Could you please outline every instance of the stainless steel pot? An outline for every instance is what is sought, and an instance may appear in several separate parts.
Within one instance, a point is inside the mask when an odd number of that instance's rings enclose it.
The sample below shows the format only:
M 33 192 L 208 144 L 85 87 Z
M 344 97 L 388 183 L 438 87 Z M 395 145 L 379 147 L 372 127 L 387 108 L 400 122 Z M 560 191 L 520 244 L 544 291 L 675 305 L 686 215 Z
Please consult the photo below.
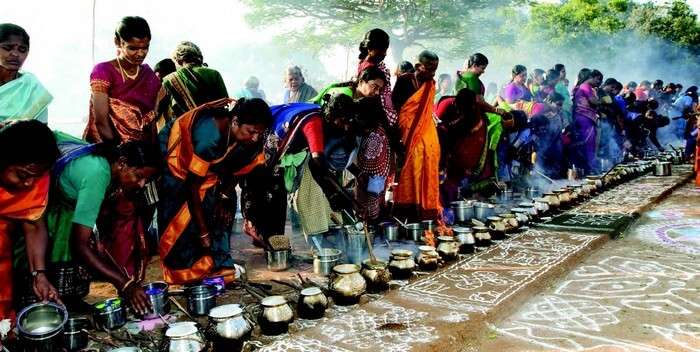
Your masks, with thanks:
M 458 258 L 459 250 L 459 243 L 456 242 L 454 236 L 440 236 L 437 238 L 438 242 L 437 251 L 441 258 L 446 262 L 450 262 L 455 260 Z
M 279 250 L 275 251 L 273 250 L 269 250 L 265 251 L 266 257 L 267 266 L 268 270 L 273 271 L 285 271 L 288 267 L 288 260 L 290 249 L 286 249 L 284 250 Z
M 258 318 L 258 323 L 264 335 L 274 336 L 286 333 L 288 330 L 289 325 L 294 319 L 294 314 L 291 308 L 283 296 L 270 296 L 263 299 L 261 303 L 263 309 Z
M 391 281 L 392 277 L 391 273 L 386 262 L 377 260 L 373 262 L 371 259 L 367 259 L 363 261 L 361 273 L 367 284 L 367 292 L 372 293 L 377 293 L 385 291 L 389 288 L 389 282 Z
M 17 316 L 17 326 L 19 334 L 19 339 L 24 351 L 37 352 L 48 352 L 59 351 L 63 343 L 63 338 L 64 328 L 68 319 L 68 314 L 65 307 L 50 302 L 48 303 L 38 303 L 32 304 L 24 308 Z
M 172 324 L 170 326 L 166 331 L 163 343 L 169 352 L 199 352 L 204 350 L 206 346 L 205 338 L 199 330 L 194 322 L 189 322 L 186 324 L 182 323 Z
M 208 315 L 211 309 L 216 306 L 216 290 L 214 287 L 207 285 L 198 285 L 184 289 L 187 296 L 188 308 L 191 314 L 202 316 Z
M 403 226 L 404 232 L 404 238 L 417 242 L 420 241 L 423 233 L 423 229 L 420 223 L 410 223 Z
M 425 271 L 432 271 L 437 270 L 438 266 L 439 266 L 440 256 L 434 247 L 425 245 L 418 247 L 419 252 L 416 258 L 417 264 L 420 270 Z
M 474 206 L 472 202 L 460 201 L 452 202 L 451 205 L 455 218 L 456 223 L 466 223 L 470 221 L 474 216 Z
M 313 269 L 315 274 L 326 276 L 330 274 L 333 267 L 339 264 L 342 253 L 340 250 L 332 248 L 323 248 L 313 254 L 314 258 L 313 263 Z
M 432 220 L 424 220 L 420 222 L 424 231 L 427 230 L 432 232 L 434 228 L 434 221 Z
M 93 306 L 95 311 L 93 315 L 93 320 L 97 329 L 105 330 L 111 330 L 118 329 L 126 323 L 126 314 L 125 309 L 120 298 L 112 298 L 97 303 Z
M 398 225 L 392 222 L 386 222 L 381 224 L 382 234 L 383 232 L 384 238 L 388 241 L 394 241 L 398 240 L 399 236 L 399 229 Z
M 366 291 L 367 285 L 365 280 L 360 273 L 360 267 L 355 264 L 342 264 L 334 267 L 330 279 L 329 286 L 334 302 L 340 305 L 350 305 L 357 304 L 360 298 Z
M 328 305 L 328 299 L 319 287 L 309 287 L 301 290 L 298 301 L 297 307 L 297 311 L 300 318 L 305 319 L 313 320 L 322 318 Z
M 367 255 L 367 241 L 363 231 L 352 230 L 347 232 L 346 243 L 347 243 L 346 250 L 346 257 L 348 263 L 360 265 Z
M 89 340 L 87 328 L 89 328 L 89 320 L 85 317 L 74 317 L 68 319 L 63 333 L 65 347 L 69 352 L 78 351 L 84 349 L 88 346 Z
M 244 343 L 250 338 L 253 327 L 251 323 L 245 318 L 242 308 L 237 304 L 228 304 L 212 308 L 209 313 L 209 325 L 207 329 L 207 338 L 213 342 L 214 351 L 240 351 Z
M 654 172 L 654 176 L 671 176 L 671 163 L 667 162 L 659 162 L 655 164 Z
M 482 222 L 486 221 L 486 218 L 495 214 L 495 206 L 488 203 L 478 202 L 474 204 L 474 208 L 475 218 Z
M 413 256 L 413 252 L 409 250 L 400 249 L 392 250 L 389 265 L 389 269 L 391 273 L 393 278 L 402 280 L 407 279 L 411 277 L 416 266 Z
M 169 287 L 167 283 L 163 282 L 154 282 L 141 286 L 148 297 L 151 304 L 152 310 L 141 317 L 144 319 L 155 319 L 160 317 L 158 316 L 166 315 L 170 310 L 170 302 L 168 298 L 168 291 Z

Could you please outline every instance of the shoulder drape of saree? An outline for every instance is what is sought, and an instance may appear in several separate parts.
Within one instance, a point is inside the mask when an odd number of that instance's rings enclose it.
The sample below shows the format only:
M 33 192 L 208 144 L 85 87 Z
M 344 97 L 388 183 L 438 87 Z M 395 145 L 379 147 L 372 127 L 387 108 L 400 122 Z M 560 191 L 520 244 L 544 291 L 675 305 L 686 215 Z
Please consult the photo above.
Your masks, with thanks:
M 184 114 L 174 122 L 168 141 L 167 162 L 170 172 L 176 177 L 184 181 L 190 172 L 205 179 L 199 190 L 199 195 L 202 200 L 209 189 L 217 184 L 219 178 L 216 174 L 209 172 L 209 167 L 222 161 L 235 146 L 230 146 L 221 158 L 211 161 L 204 160 L 195 154 L 192 138 L 192 130 L 195 121 L 201 112 L 207 109 L 213 104 L 217 104 L 221 100 L 206 104 Z M 173 284 L 179 284 L 192 282 L 200 280 L 211 273 L 214 268 L 214 262 L 212 256 L 202 256 L 188 269 L 170 269 L 162 262 L 163 275 L 166 282 Z M 159 245 L 159 253 L 161 258 L 167 257 L 177 241 L 189 224 L 192 218 L 188 205 L 185 201 L 175 216 L 170 220 L 163 233 Z
M 20 120 L 37 119 L 45 123 L 46 119 L 48 106 L 53 99 L 52 95 L 48 91 L 33 74 L 24 71 L 19 77 L 1 86 L 0 87 L 0 121 L 9 120 Z

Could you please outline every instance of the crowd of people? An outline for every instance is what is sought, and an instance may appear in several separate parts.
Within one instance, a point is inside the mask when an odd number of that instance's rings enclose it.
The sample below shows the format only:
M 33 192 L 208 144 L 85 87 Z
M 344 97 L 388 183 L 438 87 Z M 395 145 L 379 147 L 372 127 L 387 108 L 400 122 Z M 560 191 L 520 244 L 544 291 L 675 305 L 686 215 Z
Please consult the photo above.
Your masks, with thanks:
M 192 42 L 179 43 L 171 58 L 160 61 L 153 70 L 144 63 L 152 39 L 148 23 L 141 17 L 124 17 L 115 31 L 116 58 L 97 64 L 90 75 L 89 119 L 82 139 L 46 127 L 51 96 L 34 75 L 20 69 L 30 51 L 30 36 L 16 24 L 0 24 L 0 177 L 0 266 L 5 274 L 0 279 L 0 319 L 13 319 L 16 309 L 34 300 L 58 300 L 79 311 L 92 278 L 110 282 L 138 313 L 150 309 L 142 285 L 148 256 L 157 251 L 166 283 L 187 285 L 217 274 L 234 281 L 243 271 L 231 256 L 230 237 L 238 203 L 244 218 L 243 229 L 257 246 L 270 250 L 290 247 L 284 224 L 291 213 L 305 235 L 325 234 L 333 222 L 344 223 L 354 218 L 372 224 L 394 216 L 411 220 L 433 220 L 450 225 L 449 203 L 462 197 L 489 198 L 503 182 L 516 186 L 540 175 L 554 179 L 565 178 L 570 168 L 584 175 L 599 173 L 627 156 L 643 157 L 652 147 L 662 152 L 669 141 L 686 140 L 686 156 L 695 154 L 697 88 L 649 81 L 622 83 L 594 69 L 582 68 L 571 86 L 564 65 L 532 70 L 517 64 L 507 85 L 485 84 L 480 79 L 490 63 L 480 52 L 470 56 L 456 75 L 441 74 L 435 82 L 440 60 L 436 53 L 423 50 L 413 63 L 403 61 L 392 74 L 384 61 L 391 40 L 381 28 L 368 31 L 359 45 L 359 61 L 354 79 L 328 85 L 318 91 L 305 82 L 301 68 L 292 65 L 284 73 L 285 95 L 282 104 L 269 106 L 255 76 L 231 98 L 219 72 L 206 66 L 201 50 Z

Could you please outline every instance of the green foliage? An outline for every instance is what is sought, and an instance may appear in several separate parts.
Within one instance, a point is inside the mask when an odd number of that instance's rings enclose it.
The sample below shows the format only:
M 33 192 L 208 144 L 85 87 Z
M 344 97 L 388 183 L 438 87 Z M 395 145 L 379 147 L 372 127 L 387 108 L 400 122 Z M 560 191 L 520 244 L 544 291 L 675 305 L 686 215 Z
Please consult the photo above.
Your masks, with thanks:
M 647 3 L 636 8 L 630 21 L 630 27 L 641 33 L 656 36 L 674 43 L 691 51 L 696 54 L 700 54 L 700 27 L 697 16 L 686 2 L 681 0 L 676 0 L 668 4 L 657 6 Z
M 348 46 L 358 45 L 363 33 L 374 27 L 383 28 L 392 35 L 392 50 L 397 59 L 402 58 L 404 49 L 410 46 L 425 46 L 436 41 L 447 41 L 455 46 L 466 42 L 477 43 L 481 40 L 490 39 L 480 28 L 488 28 L 483 25 L 492 19 L 487 16 L 481 16 L 480 12 L 487 9 L 515 3 L 525 3 L 525 0 L 324 0 L 243 0 L 252 10 L 246 17 L 247 21 L 255 26 L 289 25 L 295 21 L 303 18 L 303 30 L 284 36 L 285 42 L 298 48 L 317 51 L 328 45 L 337 44 Z

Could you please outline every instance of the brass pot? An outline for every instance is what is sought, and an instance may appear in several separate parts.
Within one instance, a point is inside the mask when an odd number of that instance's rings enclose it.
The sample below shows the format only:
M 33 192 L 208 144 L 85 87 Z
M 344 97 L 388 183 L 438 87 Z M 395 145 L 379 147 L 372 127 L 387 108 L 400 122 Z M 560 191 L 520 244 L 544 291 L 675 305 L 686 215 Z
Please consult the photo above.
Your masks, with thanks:
M 438 242 L 437 251 L 440 256 L 444 261 L 448 262 L 453 261 L 457 259 L 459 254 L 459 244 L 453 236 L 438 236 Z
M 416 266 L 413 256 L 413 252 L 409 250 L 396 249 L 391 252 L 391 256 L 389 264 L 389 269 L 391 273 L 393 278 L 401 280 L 407 279 L 411 277 Z
M 475 240 L 475 247 L 480 248 L 484 248 L 490 246 L 492 243 L 491 236 L 488 228 L 484 226 L 476 226 L 472 228 Z
M 418 247 L 419 251 L 416 260 L 418 266 L 420 270 L 425 271 L 432 271 L 437 270 L 439 265 L 440 257 L 434 246 L 423 245 Z
M 548 198 L 536 198 L 534 201 L 534 206 L 537 212 L 537 218 L 541 215 L 546 214 L 550 209 L 549 201 Z
M 561 206 L 568 206 L 571 201 L 570 192 L 569 190 L 564 188 L 564 189 L 555 190 L 553 193 L 554 193 L 558 196 L 560 203 Z
M 330 279 L 330 283 L 329 285 L 332 296 L 335 303 L 341 305 L 350 305 L 357 304 L 361 296 L 365 293 L 367 286 L 366 281 L 360 273 L 360 267 L 355 264 L 342 264 L 334 267 Z
M 392 276 L 387 263 L 379 260 L 372 262 L 370 258 L 363 261 L 361 274 L 367 283 L 367 292 L 372 293 L 377 293 L 382 292 L 388 289 Z
M 459 253 L 464 254 L 474 253 L 474 248 L 475 240 L 471 228 L 465 227 L 454 227 L 453 230 L 455 238 L 459 245 Z
M 305 319 L 313 320 L 322 318 L 328 305 L 328 299 L 319 287 L 309 287 L 301 290 L 298 300 L 297 311 L 300 318 Z
M 518 207 L 520 208 L 512 208 L 511 211 L 515 216 L 520 226 L 527 226 L 531 220 L 532 219 L 532 215 L 531 215 L 529 210 L 530 209 Z M 535 208 L 531 206 L 531 210 Z
M 506 226 L 502 218 L 498 216 L 492 216 L 487 218 L 487 224 L 491 236 L 491 240 L 496 241 L 500 241 L 505 239 Z
M 505 232 L 508 234 L 517 232 L 520 226 L 520 223 L 515 213 L 503 213 L 503 214 L 499 214 L 499 217 L 501 217 L 505 226 Z
M 228 304 L 212 308 L 209 313 L 209 325 L 207 329 L 207 338 L 214 343 L 214 350 L 218 351 L 229 350 L 240 350 L 244 342 L 250 338 L 253 327 L 249 321 L 244 317 L 242 308 L 237 304 Z
M 560 207 L 561 203 L 560 204 L 560 199 L 558 195 L 552 192 L 548 192 L 550 193 L 545 193 L 543 196 L 546 200 L 550 209 L 550 210 L 554 210 Z
M 275 336 L 286 333 L 288 330 L 289 325 L 294 319 L 294 313 L 284 297 L 282 296 L 269 296 L 264 298 L 261 302 L 263 309 L 258 318 L 258 323 L 263 334 L 269 336 Z

